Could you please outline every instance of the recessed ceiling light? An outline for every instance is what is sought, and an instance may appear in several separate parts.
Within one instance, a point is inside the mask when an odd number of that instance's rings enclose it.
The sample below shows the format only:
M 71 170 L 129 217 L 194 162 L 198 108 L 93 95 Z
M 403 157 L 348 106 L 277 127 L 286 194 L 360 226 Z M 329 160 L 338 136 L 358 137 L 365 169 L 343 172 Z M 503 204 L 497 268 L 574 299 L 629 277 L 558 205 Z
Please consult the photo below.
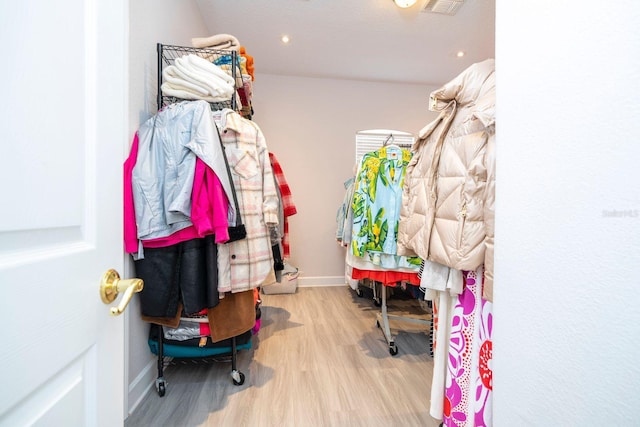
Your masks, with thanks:
M 458 51 L 456 55 L 456 56 L 460 58 L 464 56 L 465 54 L 465 52 L 463 51 Z
M 287 35 L 283 35 L 281 38 L 282 43 L 287 44 L 290 42 L 290 37 Z
M 416 0 L 394 0 L 394 2 L 398 7 L 403 8 L 407 8 L 412 6 L 418 1 Z

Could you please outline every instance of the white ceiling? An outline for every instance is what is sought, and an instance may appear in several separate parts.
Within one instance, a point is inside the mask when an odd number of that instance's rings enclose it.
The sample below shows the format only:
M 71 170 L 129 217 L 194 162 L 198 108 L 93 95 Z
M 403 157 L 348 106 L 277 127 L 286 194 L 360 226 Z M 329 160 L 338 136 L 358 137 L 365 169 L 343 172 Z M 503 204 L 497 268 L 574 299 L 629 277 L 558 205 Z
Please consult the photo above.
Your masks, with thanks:
M 400 9 L 390 0 L 196 0 L 210 33 L 193 35 L 199 37 L 223 33 L 234 35 L 255 59 L 256 70 L 263 73 L 376 81 L 388 81 L 414 83 L 438 86 L 449 81 L 468 66 L 495 55 L 495 0 L 466 0 L 455 16 L 427 13 L 421 11 L 427 0 L 419 0 L 412 8 Z M 280 41 L 284 33 L 292 38 L 288 46 Z M 461 50 L 467 53 L 463 58 L 457 58 L 456 53 Z

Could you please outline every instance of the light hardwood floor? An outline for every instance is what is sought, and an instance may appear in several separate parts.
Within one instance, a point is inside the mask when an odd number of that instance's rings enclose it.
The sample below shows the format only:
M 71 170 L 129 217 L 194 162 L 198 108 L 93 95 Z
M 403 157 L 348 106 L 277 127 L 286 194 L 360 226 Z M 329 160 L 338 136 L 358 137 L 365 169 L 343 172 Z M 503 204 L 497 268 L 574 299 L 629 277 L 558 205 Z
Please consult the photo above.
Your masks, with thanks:
M 360 298 L 347 286 L 299 288 L 295 294 L 279 295 L 262 295 L 262 325 L 258 335 L 253 337 L 252 349 L 238 352 L 238 368 L 247 376 L 243 386 L 234 386 L 230 375 L 230 362 L 218 361 L 175 359 L 165 369 L 166 395 L 161 398 L 153 389 L 124 423 L 126 427 L 149 426 L 191 427 L 196 426 L 367 426 L 438 426 L 439 422 L 430 417 L 428 411 L 433 362 L 429 353 L 428 330 L 422 325 L 396 321 L 390 323 L 398 349 L 397 356 L 391 356 L 381 330 L 376 327 L 376 313 L 380 313 L 367 292 Z M 390 297 L 390 313 L 415 316 L 426 315 L 416 301 Z

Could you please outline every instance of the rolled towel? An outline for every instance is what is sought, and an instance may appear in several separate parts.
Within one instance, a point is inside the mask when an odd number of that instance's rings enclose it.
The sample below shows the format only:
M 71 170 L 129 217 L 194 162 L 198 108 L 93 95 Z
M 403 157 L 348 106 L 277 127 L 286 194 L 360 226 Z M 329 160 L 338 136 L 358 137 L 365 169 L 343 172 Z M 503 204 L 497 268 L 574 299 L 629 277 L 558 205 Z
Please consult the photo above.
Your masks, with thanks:
M 237 38 L 232 35 L 226 34 L 219 34 L 208 37 L 200 38 L 192 38 L 192 46 L 198 48 L 204 48 L 208 47 L 216 49 L 229 50 L 239 50 L 240 44 Z

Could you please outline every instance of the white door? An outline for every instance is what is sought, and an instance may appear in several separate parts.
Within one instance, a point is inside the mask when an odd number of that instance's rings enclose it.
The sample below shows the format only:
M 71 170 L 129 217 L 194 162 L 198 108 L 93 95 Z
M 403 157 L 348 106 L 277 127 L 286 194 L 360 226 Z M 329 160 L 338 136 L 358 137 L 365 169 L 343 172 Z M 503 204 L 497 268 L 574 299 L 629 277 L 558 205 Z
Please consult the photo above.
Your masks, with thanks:
M 122 273 L 122 162 L 126 141 L 128 0 L 41 0 L 17 1 L 3 0 L 0 4 L 0 58 L 0 288 L 2 292 L 0 308 L 0 426 L 115 426 L 123 424 L 124 361 L 123 318 L 111 316 L 99 297 L 98 286 L 103 273 L 112 267 Z

